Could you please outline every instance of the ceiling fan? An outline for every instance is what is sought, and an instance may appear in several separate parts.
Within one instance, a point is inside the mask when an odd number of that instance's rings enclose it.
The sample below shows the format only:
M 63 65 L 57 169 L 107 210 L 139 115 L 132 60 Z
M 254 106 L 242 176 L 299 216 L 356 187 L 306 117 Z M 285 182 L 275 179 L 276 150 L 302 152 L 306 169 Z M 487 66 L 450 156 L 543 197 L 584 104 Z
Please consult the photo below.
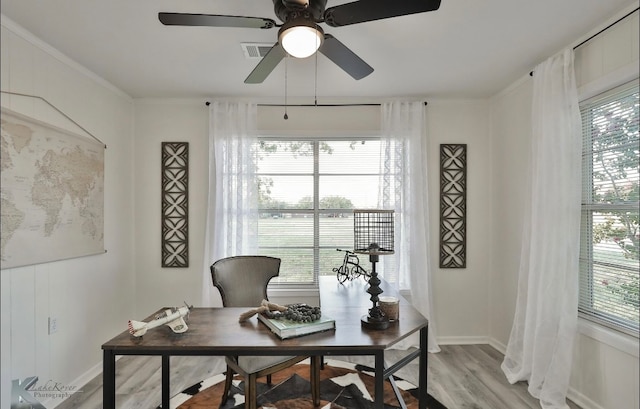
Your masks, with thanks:
M 275 14 L 283 24 L 278 24 L 274 19 L 257 17 L 221 15 L 160 12 L 158 16 L 161 23 L 165 25 L 227 27 L 270 29 L 279 26 L 278 40 L 244 81 L 248 84 L 262 83 L 287 54 L 299 58 L 305 58 L 319 51 L 358 81 L 373 72 L 373 68 L 332 35 L 325 33 L 318 24 L 324 23 L 332 27 L 338 27 L 401 16 L 437 10 L 442 0 L 363 0 L 325 8 L 327 0 L 273 0 Z

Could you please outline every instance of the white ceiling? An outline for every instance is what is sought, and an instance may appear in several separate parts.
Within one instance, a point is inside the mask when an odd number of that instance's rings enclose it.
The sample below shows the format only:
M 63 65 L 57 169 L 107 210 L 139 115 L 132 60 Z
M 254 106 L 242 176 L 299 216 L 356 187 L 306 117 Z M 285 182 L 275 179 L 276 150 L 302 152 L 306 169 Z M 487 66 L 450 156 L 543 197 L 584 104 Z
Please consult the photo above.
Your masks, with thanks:
M 443 0 L 440 9 L 432 12 L 336 28 L 322 25 L 326 33 L 331 33 L 375 69 L 372 74 L 359 81 L 353 79 L 321 54 L 302 60 L 290 59 L 288 63 L 288 95 L 322 99 L 412 97 L 490 97 L 527 73 L 538 63 L 578 40 L 626 7 L 638 3 L 627 0 Z M 280 100 L 284 94 L 285 65 L 283 61 L 262 84 L 244 84 L 244 80 L 259 61 L 245 58 L 240 44 L 244 42 L 275 43 L 278 29 L 221 28 L 164 26 L 158 20 L 158 12 L 173 12 L 238 15 L 275 18 L 272 0 L 1 0 L 1 12 L 8 18 L 133 97 L 138 98 L 169 98 L 250 97 Z M 328 0 L 328 7 L 348 2 L 343 0 Z M 314 77 L 317 63 L 317 85 Z

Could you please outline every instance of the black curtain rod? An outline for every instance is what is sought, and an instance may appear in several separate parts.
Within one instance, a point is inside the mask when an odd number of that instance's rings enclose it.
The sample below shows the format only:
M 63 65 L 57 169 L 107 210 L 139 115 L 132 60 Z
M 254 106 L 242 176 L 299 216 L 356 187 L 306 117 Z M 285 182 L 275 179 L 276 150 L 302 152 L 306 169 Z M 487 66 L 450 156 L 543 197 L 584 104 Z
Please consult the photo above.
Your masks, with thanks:
M 257 104 L 258 106 L 269 107 L 339 107 L 360 106 L 382 106 L 378 103 L 358 103 L 356 104 Z M 204 105 L 208 106 L 212 103 L 210 101 L 206 101 Z M 424 104 L 425 106 L 428 104 L 425 100 Z
M 630 12 L 624 16 L 613 22 L 604 28 L 573 47 L 573 50 L 576 50 L 578 48 L 609 29 L 625 19 L 630 16 L 636 12 L 640 9 L 640 7 L 639 7 Z M 533 76 L 534 71 L 531 71 L 528 75 Z
M 620 18 L 601 30 L 594 34 L 577 45 L 573 47 L 574 50 L 583 45 L 600 34 L 607 30 L 615 25 L 628 17 L 640 9 L 640 7 L 639 7 L 630 12 L 624 16 Z

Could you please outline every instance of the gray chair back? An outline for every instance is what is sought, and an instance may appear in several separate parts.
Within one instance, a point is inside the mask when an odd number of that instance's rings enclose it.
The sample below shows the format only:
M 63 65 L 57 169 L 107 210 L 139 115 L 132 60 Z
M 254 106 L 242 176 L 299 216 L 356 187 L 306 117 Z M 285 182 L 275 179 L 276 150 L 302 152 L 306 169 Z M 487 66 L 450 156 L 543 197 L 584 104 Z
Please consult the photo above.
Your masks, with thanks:
M 235 256 L 218 260 L 212 264 L 210 268 L 214 285 L 220 292 L 224 307 L 258 307 L 263 299 L 267 299 L 267 285 L 272 278 L 278 276 L 281 259 L 267 256 Z

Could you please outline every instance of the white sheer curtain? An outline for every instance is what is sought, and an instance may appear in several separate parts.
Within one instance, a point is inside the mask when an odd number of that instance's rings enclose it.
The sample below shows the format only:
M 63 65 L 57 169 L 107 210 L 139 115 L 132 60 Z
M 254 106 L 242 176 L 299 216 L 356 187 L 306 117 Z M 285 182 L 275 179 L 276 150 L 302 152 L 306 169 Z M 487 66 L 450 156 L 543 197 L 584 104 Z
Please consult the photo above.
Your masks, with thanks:
M 519 276 L 518 293 L 514 322 L 502 368 L 510 383 L 527 380 L 529 393 L 540 400 L 543 409 L 565 409 L 571 369 L 574 338 L 577 322 L 581 184 L 581 125 L 573 65 L 573 51 L 569 49 L 536 66 L 534 71 L 532 117 L 532 162 L 529 205 L 526 210 Z
M 382 129 L 383 137 L 380 163 L 383 169 L 380 197 L 380 206 L 385 209 L 395 209 L 395 259 L 398 278 L 396 282 L 400 289 L 410 289 L 412 303 L 430 322 L 428 336 L 428 348 L 430 352 L 436 352 L 440 350 L 435 337 L 435 323 L 432 317 L 431 274 L 431 258 L 429 254 L 429 217 L 427 171 L 427 142 L 425 116 L 425 107 L 423 102 L 407 102 L 396 101 L 382 104 Z M 384 256 L 380 259 L 384 264 L 384 259 L 392 256 Z M 415 338 L 408 343 L 416 344 Z M 402 347 L 409 347 L 406 342 Z
M 252 103 L 215 101 L 210 104 L 209 138 L 209 186 L 205 235 L 203 286 L 203 306 L 221 305 L 217 292 L 213 290 L 209 267 L 215 261 L 221 258 L 236 255 L 257 254 L 258 189 L 255 176 L 254 144 L 256 139 L 257 106 Z

